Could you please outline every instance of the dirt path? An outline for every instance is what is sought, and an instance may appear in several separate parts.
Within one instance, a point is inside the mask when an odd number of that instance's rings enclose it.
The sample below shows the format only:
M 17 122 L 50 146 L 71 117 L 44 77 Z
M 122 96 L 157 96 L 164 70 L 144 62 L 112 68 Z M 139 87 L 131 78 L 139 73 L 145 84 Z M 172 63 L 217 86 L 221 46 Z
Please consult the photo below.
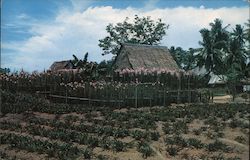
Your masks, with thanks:
M 166 160 L 166 159 L 155 147 L 151 145 L 150 147 L 153 149 L 157 156 L 157 159 L 160 160 Z
M 228 143 L 237 147 L 241 148 L 245 150 L 248 150 L 249 148 L 249 146 L 247 145 L 242 144 L 233 140 L 223 138 L 219 138 L 219 140 L 224 141 L 222 142 Z
M 11 149 L 9 145 L 1 145 L 0 148 L 1 153 L 5 153 L 8 157 L 10 157 L 14 159 L 23 160 L 46 160 L 47 158 L 47 154 L 41 154 L 33 152 L 30 152 L 23 150 L 12 148 Z M 51 160 L 54 160 L 54 158 L 52 159 L 51 157 Z
M 220 138 L 218 139 L 226 143 L 227 143 L 236 147 L 242 151 L 241 156 L 242 159 L 245 160 L 249 159 L 249 146 L 244 144 L 239 143 L 235 141 L 223 138 Z

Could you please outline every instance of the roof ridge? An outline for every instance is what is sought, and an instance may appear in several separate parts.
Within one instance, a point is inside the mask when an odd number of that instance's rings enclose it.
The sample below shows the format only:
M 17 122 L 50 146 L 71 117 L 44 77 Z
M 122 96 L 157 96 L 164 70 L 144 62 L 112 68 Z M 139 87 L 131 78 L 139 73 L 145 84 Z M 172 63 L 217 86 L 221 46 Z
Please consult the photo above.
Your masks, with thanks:
M 128 43 L 121 43 L 122 46 L 132 46 L 145 47 L 158 48 L 167 48 L 168 50 L 168 47 L 167 46 L 155 45 L 142 44 Z
M 54 63 L 67 62 L 73 61 L 71 60 L 63 60 L 61 61 L 54 61 Z

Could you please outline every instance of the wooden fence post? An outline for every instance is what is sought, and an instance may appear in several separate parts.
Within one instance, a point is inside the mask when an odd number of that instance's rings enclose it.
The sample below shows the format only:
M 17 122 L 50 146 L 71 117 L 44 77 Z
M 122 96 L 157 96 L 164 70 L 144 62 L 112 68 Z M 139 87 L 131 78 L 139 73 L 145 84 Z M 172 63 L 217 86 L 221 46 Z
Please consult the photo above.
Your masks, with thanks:
M 188 74 L 188 102 L 191 103 L 191 97 L 190 84 L 190 76 Z
M 179 81 L 178 86 L 177 99 L 177 103 L 180 103 L 180 97 L 181 83 L 181 77 L 179 75 L 178 79 L 178 83 Z
M 138 90 L 137 85 L 136 83 L 135 90 L 135 108 L 137 108 L 137 94 Z
M 89 106 L 91 106 L 91 99 L 90 101 L 91 97 L 91 90 L 90 92 L 91 88 L 90 85 L 88 85 L 89 89 L 88 88 L 89 93 L 88 96 L 89 102 Z
M 165 92 L 165 87 L 164 85 L 164 90 L 163 97 L 164 95 L 163 100 L 163 106 L 167 106 L 166 105 Z
M 65 88 L 66 93 L 65 96 L 66 94 L 65 101 L 67 105 L 68 100 L 68 96 L 67 85 Z
M 152 102 L 153 96 L 153 92 L 149 92 L 151 93 L 150 96 L 150 107 L 152 107 Z M 150 87 L 152 88 L 152 83 Z

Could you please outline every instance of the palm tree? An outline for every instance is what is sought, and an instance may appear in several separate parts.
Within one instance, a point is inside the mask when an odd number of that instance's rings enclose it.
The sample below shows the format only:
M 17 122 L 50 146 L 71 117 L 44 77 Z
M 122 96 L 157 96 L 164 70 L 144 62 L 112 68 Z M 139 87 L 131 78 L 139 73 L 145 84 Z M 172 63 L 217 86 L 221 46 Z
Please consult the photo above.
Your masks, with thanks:
M 231 37 L 229 43 L 228 55 L 226 59 L 228 66 L 232 66 L 232 64 L 237 64 L 241 69 L 242 71 L 246 66 L 246 51 L 244 47 L 245 39 L 244 41 L 244 36 L 243 27 L 240 25 L 236 25 L 235 29 L 234 29 L 232 34 L 231 32 Z
M 185 55 L 183 59 L 183 63 L 184 65 L 183 69 L 187 71 L 192 69 L 195 68 L 196 62 L 194 54 L 196 50 L 197 49 L 189 48 L 189 51 L 186 52 Z
M 183 63 L 183 59 L 185 55 L 186 51 L 184 50 L 180 47 L 175 48 L 174 46 L 171 46 L 169 50 L 169 51 L 173 58 L 176 62 L 179 67 L 182 68 Z
M 250 65 L 250 20 L 249 18 L 247 23 L 245 23 L 246 27 L 246 29 L 244 31 L 244 38 L 246 42 L 245 45 L 246 43 L 247 58 L 249 62 L 248 65 Z
M 208 73 L 212 72 L 216 74 L 220 74 L 224 71 L 223 58 L 225 57 L 227 50 L 229 35 L 227 31 L 226 30 L 227 26 L 223 28 L 222 25 L 222 21 L 218 19 L 214 19 L 214 23 L 210 23 L 211 29 L 211 30 L 205 28 L 201 30 L 200 31 L 202 37 L 202 41 L 198 42 L 202 47 L 198 49 L 199 54 L 197 55 L 198 61 L 197 65 L 200 67 L 205 66 L 206 69 Z
M 244 31 L 243 27 L 240 25 L 236 25 L 236 26 L 232 33 L 231 34 L 229 42 L 228 53 L 227 57 L 225 58 L 227 65 L 228 69 L 226 73 L 227 76 L 228 86 L 231 91 L 233 95 L 233 100 L 234 100 L 236 93 L 236 85 L 239 84 L 240 80 L 241 80 L 246 77 L 247 73 L 247 55 L 246 49 L 244 45 L 245 44 Z
M 246 29 L 244 31 L 244 37 L 247 41 L 248 39 L 249 44 L 250 42 L 250 19 L 247 20 L 249 21 L 245 23 L 246 27 Z

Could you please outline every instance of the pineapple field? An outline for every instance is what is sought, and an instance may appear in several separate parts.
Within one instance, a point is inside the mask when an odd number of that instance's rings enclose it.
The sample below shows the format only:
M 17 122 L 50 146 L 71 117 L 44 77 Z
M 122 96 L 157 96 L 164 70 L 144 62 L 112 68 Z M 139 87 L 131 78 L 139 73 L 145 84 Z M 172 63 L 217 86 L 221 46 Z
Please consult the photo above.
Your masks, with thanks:
M 74 104 L 52 103 L 38 96 L 25 93 L 13 93 L 6 91 L 1 91 L 1 98 L 2 102 L 1 109 L 2 114 L 0 120 L 0 154 L 2 159 L 100 159 L 109 159 L 113 160 L 118 159 L 124 160 L 133 159 L 150 159 L 154 160 L 165 159 L 180 159 L 193 160 L 197 159 L 226 160 L 241 160 L 249 159 L 249 127 L 250 109 L 248 104 L 240 103 L 210 104 L 206 103 L 186 104 L 172 104 L 168 106 L 140 107 L 142 108 L 106 106 L 100 107 L 78 104 Z

